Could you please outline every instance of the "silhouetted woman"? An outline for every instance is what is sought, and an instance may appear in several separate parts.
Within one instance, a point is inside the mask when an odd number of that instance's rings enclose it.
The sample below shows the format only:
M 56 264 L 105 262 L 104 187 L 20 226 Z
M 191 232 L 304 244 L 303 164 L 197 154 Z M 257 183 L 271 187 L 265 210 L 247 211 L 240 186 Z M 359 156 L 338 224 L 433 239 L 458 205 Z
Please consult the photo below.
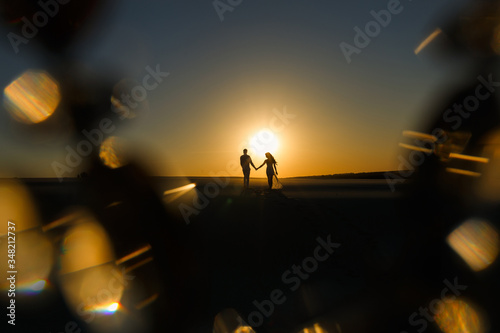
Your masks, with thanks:
M 269 189 L 271 189 L 272 188 L 273 176 L 278 174 L 276 166 L 277 163 L 273 156 L 268 152 L 265 155 L 267 159 L 255 170 L 257 170 L 263 166 L 265 164 L 267 164 L 266 175 L 267 173 Z

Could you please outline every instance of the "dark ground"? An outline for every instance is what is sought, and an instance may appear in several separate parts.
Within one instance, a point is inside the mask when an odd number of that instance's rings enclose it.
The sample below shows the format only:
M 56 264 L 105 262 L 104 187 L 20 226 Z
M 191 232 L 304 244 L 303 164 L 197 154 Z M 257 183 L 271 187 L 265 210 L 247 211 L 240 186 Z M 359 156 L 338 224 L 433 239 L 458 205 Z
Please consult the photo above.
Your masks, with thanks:
M 457 258 L 444 246 L 432 244 L 432 237 L 424 239 L 411 217 L 413 208 L 401 188 L 393 193 L 383 180 L 339 180 L 283 179 L 284 190 L 268 191 L 264 179 L 252 179 L 250 189 L 243 190 L 238 178 L 232 178 L 227 186 L 210 178 L 149 178 L 147 183 L 141 178 L 130 178 L 126 184 L 109 175 L 95 178 L 59 182 L 52 180 L 27 180 L 26 184 L 33 194 L 45 225 L 64 214 L 71 206 L 82 205 L 90 208 L 108 231 L 118 258 L 147 243 L 151 244 L 155 261 L 135 271 L 135 279 L 125 292 L 122 305 L 129 308 L 127 326 L 117 326 L 107 331 L 147 332 L 166 331 L 211 332 L 215 315 L 228 307 L 236 310 L 247 323 L 253 324 L 256 332 L 296 332 L 317 322 L 327 332 L 417 332 L 423 325 L 410 325 L 409 316 L 440 295 L 444 278 L 465 281 L 471 278 Z M 95 326 L 87 326 L 63 300 L 58 287 L 58 274 L 55 266 L 51 275 L 54 287 L 19 305 L 16 332 L 62 332 L 68 322 L 74 320 L 84 332 L 96 330 Z M 314 257 L 319 238 L 338 244 L 326 260 L 320 261 L 307 272 L 286 272 Z M 171 194 L 160 200 L 164 191 L 191 183 L 196 183 L 196 189 L 213 197 L 195 204 L 192 190 L 170 202 Z M 140 298 L 133 293 L 147 296 L 156 292 L 159 296 L 157 300 L 141 310 L 131 310 Z M 189 225 L 179 210 L 181 203 L 197 212 L 189 215 Z M 55 242 L 65 226 L 47 232 Z M 275 290 L 282 291 L 279 303 L 269 303 Z M 481 291 L 477 288 L 468 294 L 481 301 Z M 425 332 L 438 331 L 434 323 L 430 323 Z M 255 303 L 264 304 L 264 308 L 259 310 Z M 121 203 L 110 207 L 110 203 L 117 201 Z M 481 304 L 487 309 L 493 304 Z M 453 263 L 442 265 L 445 260 Z

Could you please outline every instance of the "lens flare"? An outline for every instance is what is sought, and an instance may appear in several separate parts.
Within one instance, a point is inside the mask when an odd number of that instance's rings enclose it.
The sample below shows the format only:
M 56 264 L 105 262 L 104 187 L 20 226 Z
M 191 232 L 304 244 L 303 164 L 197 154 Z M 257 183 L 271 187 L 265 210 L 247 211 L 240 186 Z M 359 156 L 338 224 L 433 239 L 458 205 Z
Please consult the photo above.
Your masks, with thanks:
M 120 265 L 126 262 L 143 254 L 151 250 L 151 246 L 148 244 L 132 252 L 117 260 L 116 260 L 115 264 L 118 265 Z
M 459 254 L 466 263 L 475 271 L 479 271 L 483 270 L 492 264 L 498 255 L 499 249 L 499 236 L 497 231 L 486 221 L 473 219 L 465 222 L 451 233 L 447 238 L 447 242 L 454 251 Z
M 491 162 L 481 167 L 482 176 L 475 185 L 473 189 L 475 195 L 489 203 L 496 203 L 500 201 L 500 130 L 496 130 L 485 137 L 483 142 L 484 146 L 481 155 L 490 157 L 490 161 Z
M 468 170 L 447 167 L 445 170 L 450 173 L 452 173 L 467 176 L 472 177 L 476 177 L 476 178 L 481 176 L 481 173 Z
M 163 196 L 163 202 L 164 206 L 169 213 L 179 218 L 184 219 L 188 216 L 190 216 L 193 210 L 191 207 L 196 206 L 200 200 L 198 195 L 199 191 L 208 191 L 211 193 L 217 193 L 214 191 L 219 191 L 219 188 L 225 186 L 225 181 L 223 177 L 213 175 L 214 179 L 217 179 L 220 183 L 208 185 L 205 185 L 206 188 L 196 189 L 197 185 L 187 178 L 171 179 L 162 184 L 159 188 L 163 189 L 158 194 Z
M 136 304 L 135 308 L 138 310 L 140 310 L 151 304 L 157 300 L 160 294 L 156 293 L 142 301 L 137 304 Z
M 46 284 L 46 281 L 44 280 L 38 280 L 37 282 L 33 283 L 30 289 L 36 292 L 43 290 Z
M 449 158 L 453 158 L 458 159 L 470 161 L 481 163 L 489 163 L 489 158 L 481 157 L 477 156 L 473 156 L 455 153 L 450 153 L 449 156 Z
M 414 51 L 415 54 L 418 54 L 437 37 L 442 33 L 441 29 L 437 28 L 423 41 L 422 42 Z
M 4 89 L 4 105 L 9 113 L 17 121 L 27 124 L 32 124 L 39 123 L 47 119 L 53 114 L 60 102 L 61 97 L 58 83 L 46 72 L 40 71 L 28 70 L 17 78 Z
M 186 185 L 176 188 L 164 191 L 163 195 L 164 195 L 166 202 L 170 203 L 170 202 L 174 201 L 190 191 L 196 187 L 196 183 L 191 183 L 187 185 Z
M 434 318 L 441 331 L 445 333 L 485 333 L 484 325 L 478 313 L 467 303 L 461 300 L 448 300 L 442 303 L 444 304 L 442 310 L 437 313 Z
M 45 290 L 48 285 L 48 281 L 44 280 L 38 280 L 36 281 L 30 285 L 28 285 L 25 287 L 18 289 L 19 293 L 19 294 L 24 295 L 32 296 L 40 294 L 43 290 Z
M 119 303 L 115 302 L 116 303 L 113 303 L 106 308 L 106 310 L 108 313 L 112 313 L 116 312 L 119 307 Z

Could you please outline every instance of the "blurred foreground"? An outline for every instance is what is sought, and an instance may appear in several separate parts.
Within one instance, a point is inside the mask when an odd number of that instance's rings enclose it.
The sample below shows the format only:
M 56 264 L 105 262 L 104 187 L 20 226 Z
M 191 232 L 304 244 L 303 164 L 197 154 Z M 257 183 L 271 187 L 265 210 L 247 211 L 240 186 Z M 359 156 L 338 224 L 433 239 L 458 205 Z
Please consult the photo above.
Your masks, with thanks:
M 18 272 L 15 331 L 134 332 L 250 332 L 252 326 L 255 332 L 419 332 L 488 332 L 487 327 L 495 324 L 496 300 L 488 295 L 497 291 L 495 286 L 482 284 L 494 274 L 473 275 L 465 263 L 443 240 L 437 247 L 432 242 L 433 236 L 421 233 L 419 224 L 405 222 L 406 186 L 393 193 L 385 180 L 335 180 L 283 179 L 284 191 L 266 191 L 266 179 L 251 179 L 250 189 L 243 190 L 241 178 L 146 178 L 139 188 L 132 178 L 128 183 L 116 182 L 111 174 L 99 181 L 100 192 L 89 192 L 98 180 L 91 176 L 83 179 L 51 180 L 2 181 L 2 191 L 11 193 L 7 201 L 31 191 L 39 209 L 29 204 L 30 195 L 18 203 L 21 214 L 32 214 L 31 220 L 38 219 L 41 223 L 16 232 Z M 489 235 L 480 234 L 480 225 L 457 229 L 457 246 L 484 257 L 488 249 L 477 250 Z M 498 241 L 493 236 L 490 251 L 498 251 Z M 498 264 L 494 263 L 487 272 L 496 271 Z M 91 210 L 82 210 L 82 200 Z

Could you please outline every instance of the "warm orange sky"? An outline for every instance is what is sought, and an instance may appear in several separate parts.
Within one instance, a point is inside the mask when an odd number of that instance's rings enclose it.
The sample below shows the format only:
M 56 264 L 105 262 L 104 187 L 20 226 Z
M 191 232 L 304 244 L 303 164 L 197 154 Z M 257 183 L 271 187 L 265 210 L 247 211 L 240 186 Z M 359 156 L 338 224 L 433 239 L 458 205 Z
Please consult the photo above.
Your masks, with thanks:
M 126 125 L 119 123 L 112 135 L 126 138 L 132 145 L 131 156 L 147 166 L 157 176 L 208 176 L 213 173 L 228 172 L 236 177 L 240 175 L 238 168 L 232 170 L 227 166 L 238 162 L 243 145 L 249 149 L 254 162 L 258 166 L 264 161 L 264 155 L 253 152 L 249 141 L 259 130 L 274 130 L 279 146 L 273 153 L 278 163 L 278 170 L 281 177 L 393 170 L 398 168 L 399 143 L 403 129 L 416 129 L 424 111 L 435 98 L 435 87 L 440 85 L 446 73 L 453 70 L 452 65 L 433 62 L 428 54 L 414 55 L 414 49 L 434 28 L 443 4 L 423 2 L 406 3 L 403 11 L 364 48 L 348 63 L 339 46 L 342 42 L 353 43 L 355 25 L 362 26 L 371 19 L 370 11 L 385 8 L 387 1 L 359 0 L 355 4 L 348 1 L 289 4 L 285 1 L 244 3 L 221 21 L 212 8 L 198 8 L 194 5 L 153 2 L 144 5 L 126 0 L 103 25 L 100 35 L 82 40 L 73 50 L 79 63 L 89 70 L 86 75 L 103 76 L 110 80 L 119 73 L 140 83 L 147 74 L 146 67 L 159 68 L 170 75 L 147 94 L 148 110 L 139 112 L 137 117 Z M 67 152 L 65 147 L 78 145 L 66 130 L 45 135 L 15 125 L 3 108 L 0 117 L 0 146 L 3 156 L 0 172 L 5 176 L 32 177 L 54 177 L 53 161 L 64 162 Z M 6 43 L 0 52 L 3 62 L 1 84 L 6 86 L 28 68 L 41 68 L 50 73 L 56 65 L 43 62 L 36 52 L 21 52 L 15 55 Z M 75 176 L 87 167 L 83 163 L 63 176 Z M 286 111 L 291 116 L 285 121 L 275 118 Z M 251 175 L 265 177 L 263 169 Z

